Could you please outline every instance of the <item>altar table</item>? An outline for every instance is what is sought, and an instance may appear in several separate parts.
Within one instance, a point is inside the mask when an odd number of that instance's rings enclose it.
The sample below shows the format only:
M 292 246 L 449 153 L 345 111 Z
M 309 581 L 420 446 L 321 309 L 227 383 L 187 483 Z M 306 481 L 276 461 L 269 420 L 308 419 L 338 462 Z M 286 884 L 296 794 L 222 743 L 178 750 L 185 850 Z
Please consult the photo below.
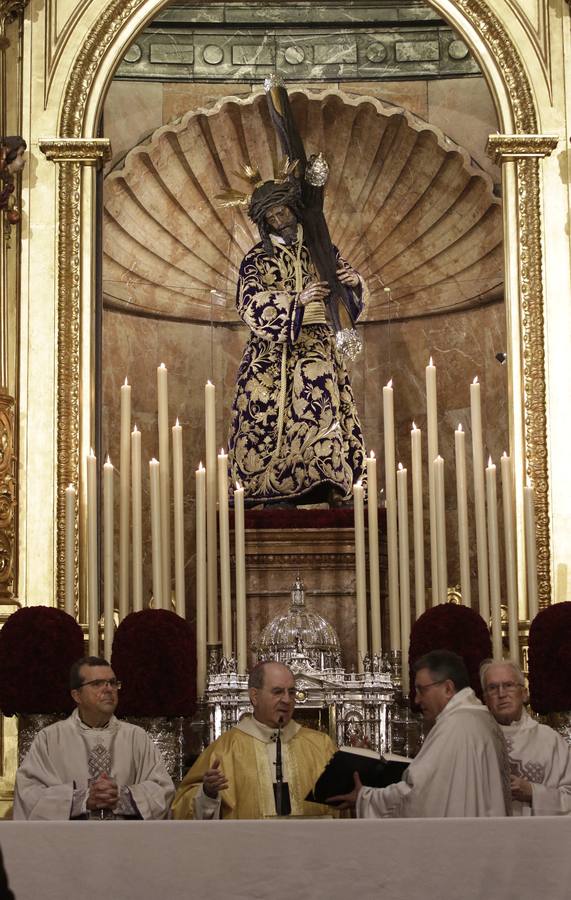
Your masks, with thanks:
M 207 900 L 413 900 L 563 900 L 571 897 L 571 816 L 516 819 L 370 820 L 283 820 L 211 822 L 0 822 L 0 841 L 11 887 L 17 900 L 176 900 L 187 897 Z

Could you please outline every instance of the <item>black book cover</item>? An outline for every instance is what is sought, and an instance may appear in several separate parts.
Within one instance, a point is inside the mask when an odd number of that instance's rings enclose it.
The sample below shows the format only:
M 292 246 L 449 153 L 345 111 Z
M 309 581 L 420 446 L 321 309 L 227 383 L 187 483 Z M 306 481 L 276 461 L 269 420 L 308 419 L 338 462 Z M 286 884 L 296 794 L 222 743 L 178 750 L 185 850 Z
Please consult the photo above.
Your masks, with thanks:
M 393 758 L 383 758 L 376 752 L 359 748 L 342 748 L 333 755 L 311 791 L 306 797 L 307 801 L 325 803 L 330 797 L 351 792 L 354 786 L 353 772 L 358 772 L 363 784 L 374 787 L 385 787 L 391 784 L 402 780 L 403 775 L 411 760 L 403 757 Z

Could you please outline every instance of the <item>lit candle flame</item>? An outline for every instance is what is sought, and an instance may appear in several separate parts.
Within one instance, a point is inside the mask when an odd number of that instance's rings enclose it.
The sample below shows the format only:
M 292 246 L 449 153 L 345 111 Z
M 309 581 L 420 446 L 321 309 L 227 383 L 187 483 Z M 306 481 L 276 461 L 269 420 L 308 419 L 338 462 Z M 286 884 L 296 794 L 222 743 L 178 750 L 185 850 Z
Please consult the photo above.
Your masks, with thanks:
M 204 469 L 202 461 L 200 461 L 198 469 L 199 471 L 203 471 Z
M 416 425 L 414 421 L 412 423 L 412 430 L 415 431 L 419 430 Z
M 434 367 L 433 359 L 432 356 L 430 356 L 429 361 L 429 367 Z
M 167 367 L 165 365 L 162 361 L 159 367 L 159 368 L 164 369 Z
M 124 386 L 128 386 L 128 380 L 127 376 L 125 377 Z
M 392 377 L 388 382 L 386 386 L 388 388 L 392 389 L 393 384 Z
M 490 454 L 488 462 L 488 467 L 492 467 L 493 464 L 492 459 Z
M 239 481 L 236 481 L 236 490 L 239 491 L 243 490 Z
M 137 425 L 136 423 L 134 424 L 133 433 L 137 433 L 138 431 Z
M 179 420 L 177 416 L 176 420 L 175 427 L 180 427 Z
M 478 384 L 478 378 L 477 374 L 474 378 L 472 383 L 474 384 Z
M 109 454 L 107 454 L 106 463 L 106 465 L 111 465 L 111 463 L 110 459 Z
M 456 429 L 460 432 L 464 431 L 463 430 L 462 424 L 460 422 L 458 425 L 458 429 Z
M 398 465 L 398 469 L 399 471 L 403 471 L 403 466 L 401 462 L 399 462 Z
M 375 459 L 375 453 L 372 449 L 370 452 L 370 459 L 373 460 Z

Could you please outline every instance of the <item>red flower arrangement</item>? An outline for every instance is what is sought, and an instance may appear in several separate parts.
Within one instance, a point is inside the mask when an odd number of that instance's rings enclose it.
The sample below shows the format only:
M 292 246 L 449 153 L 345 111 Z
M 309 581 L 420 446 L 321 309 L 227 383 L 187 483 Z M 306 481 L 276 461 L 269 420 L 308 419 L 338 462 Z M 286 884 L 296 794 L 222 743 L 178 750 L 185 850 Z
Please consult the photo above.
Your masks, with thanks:
M 84 654 L 84 640 L 82 630 L 72 616 L 55 607 L 35 606 L 18 610 L 9 617 L 0 633 L 0 708 L 5 716 L 21 714 L 70 713 L 74 707 L 69 688 L 69 673 L 71 665 Z
M 479 668 L 483 660 L 492 657 L 492 646 L 489 631 L 484 620 L 478 613 L 467 607 L 446 603 L 433 607 L 420 616 L 411 629 L 409 658 L 410 668 L 410 685 L 414 684 L 412 666 L 418 658 L 433 650 L 445 649 L 455 652 L 463 658 L 469 674 L 471 686 L 479 697 L 482 697 L 479 675 Z M 414 688 L 411 686 L 411 704 L 414 704 Z
M 118 714 L 126 716 L 189 716 L 194 712 L 196 671 L 195 666 L 195 650 L 192 632 L 187 622 L 172 611 L 149 609 L 129 614 L 118 627 L 113 644 L 112 666 L 116 675 L 122 682 Z
M 531 705 L 534 711 L 541 714 L 571 710 L 571 602 L 560 602 L 540 611 L 531 624 L 529 638 L 529 680 Z

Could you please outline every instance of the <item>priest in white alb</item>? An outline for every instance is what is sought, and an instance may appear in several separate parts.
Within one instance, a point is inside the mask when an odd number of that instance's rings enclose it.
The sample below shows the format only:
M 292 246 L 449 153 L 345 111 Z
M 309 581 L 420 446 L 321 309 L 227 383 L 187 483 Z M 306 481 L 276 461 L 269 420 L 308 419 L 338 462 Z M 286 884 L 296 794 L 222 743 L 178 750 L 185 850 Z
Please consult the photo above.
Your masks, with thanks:
M 330 798 L 331 802 L 340 804 L 342 808 L 355 808 L 358 818 L 423 817 L 485 817 L 510 815 L 511 809 L 507 752 L 500 729 L 487 709 L 478 699 L 469 685 L 469 678 L 464 662 L 456 653 L 438 649 L 423 656 L 414 664 L 416 700 L 426 721 L 433 723 L 420 751 L 404 773 L 403 781 L 381 788 L 364 787 L 355 772 L 355 788 L 351 793 Z
M 70 675 L 71 693 L 77 707 L 69 718 L 45 728 L 37 735 L 16 776 L 14 803 L 14 818 L 36 820 L 108 819 L 159 819 L 165 817 L 174 794 L 174 786 L 159 752 L 144 730 L 136 726 L 119 720 L 114 716 L 120 685 L 107 661 L 98 657 L 86 657 L 73 664 Z
M 532 719 L 523 706 L 529 700 L 522 671 L 517 662 L 486 660 L 480 668 L 480 675 L 486 703 L 501 729 L 506 741 L 510 765 L 513 814 L 519 816 L 566 815 L 571 813 L 571 748 L 564 738 L 551 728 Z

